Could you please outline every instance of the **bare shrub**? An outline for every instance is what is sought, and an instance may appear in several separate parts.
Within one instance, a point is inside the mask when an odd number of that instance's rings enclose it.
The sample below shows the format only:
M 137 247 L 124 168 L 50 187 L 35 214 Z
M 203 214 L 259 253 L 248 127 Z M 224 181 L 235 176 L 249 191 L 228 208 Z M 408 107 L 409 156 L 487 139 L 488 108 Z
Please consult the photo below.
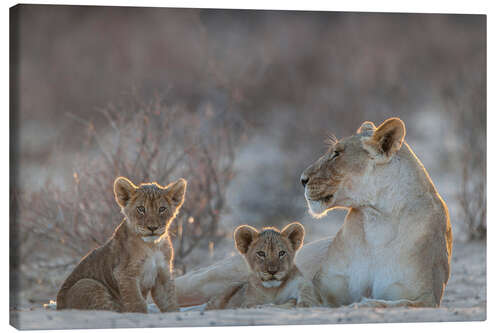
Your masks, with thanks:
M 458 196 L 458 200 L 462 209 L 465 218 L 464 222 L 467 229 L 467 233 L 469 240 L 482 240 L 486 238 L 487 225 L 486 224 L 486 191 L 485 168 L 484 162 L 476 159 L 479 163 L 474 166 L 472 163 L 464 162 L 462 173 L 462 184 Z M 480 172 L 479 176 L 476 172 Z
M 123 218 L 113 196 L 113 181 L 118 176 L 126 176 L 136 184 L 153 181 L 165 185 L 183 176 L 188 182 L 185 204 L 170 229 L 176 252 L 176 267 L 184 272 L 189 254 L 197 247 L 207 247 L 225 234 L 219 227 L 219 219 L 225 207 L 225 191 L 233 176 L 234 147 L 242 136 L 242 122 L 228 111 L 215 110 L 209 103 L 193 113 L 180 105 L 168 105 L 166 99 L 156 98 L 146 103 L 132 93 L 119 103 L 109 106 L 99 111 L 105 120 L 105 126 L 98 130 L 93 122 L 70 115 L 87 127 L 88 136 L 82 145 L 82 149 L 75 163 L 72 188 L 63 190 L 47 184 L 44 189 L 23 196 L 19 203 L 19 232 L 23 235 L 30 235 L 31 239 L 20 244 L 20 255 L 23 259 L 23 264 L 50 269 L 71 267 L 90 250 L 104 243 Z
M 478 73 L 469 80 L 468 85 L 463 83 L 451 91 L 446 91 L 450 101 L 450 108 L 454 109 L 455 128 L 459 134 L 458 155 L 461 178 L 456 197 L 463 215 L 466 234 L 469 240 L 482 240 L 486 238 L 487 229 L 486 218 L 487 201 L 486 196 L 486 89 L 485 74 Z M 465 79 L 459 82 L 467 82 Z

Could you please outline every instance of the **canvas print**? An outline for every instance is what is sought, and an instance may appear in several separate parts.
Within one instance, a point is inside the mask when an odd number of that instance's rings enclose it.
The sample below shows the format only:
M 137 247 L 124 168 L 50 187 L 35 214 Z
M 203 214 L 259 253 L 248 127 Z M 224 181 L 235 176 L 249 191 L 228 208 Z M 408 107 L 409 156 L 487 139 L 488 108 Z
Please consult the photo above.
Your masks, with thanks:
M 486 16 L 474 14 L 365 13 L 357 12 L 34 5 L 18 5 L 10 9 L 10 171 L 10 323 L 18 329 L 65 329 L 194 326 L 281 325 L 458 321 L 486 320 Z

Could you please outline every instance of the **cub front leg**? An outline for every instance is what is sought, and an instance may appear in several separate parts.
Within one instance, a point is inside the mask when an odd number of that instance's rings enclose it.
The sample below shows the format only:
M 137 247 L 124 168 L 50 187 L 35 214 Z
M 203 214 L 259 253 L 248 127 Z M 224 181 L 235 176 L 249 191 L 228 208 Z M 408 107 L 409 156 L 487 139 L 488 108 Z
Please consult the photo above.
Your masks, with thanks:
M 275 305 L 275 307 L 286 309 L 290 309 L 294 308 L 298 306 L 297 299 L 293 298 L 289 298 L 285 303 L 281 304 Z
M 147 303 L 144 299 L 141 292 L 138 279 L 136 277 L 132 277 L 122 276 L 118 282 L 121 299 L 123 307 L 123 312 L 136 312 L 147 313 Z
M 176 294 L 175 284 L 171 274 L 167 268 L 159 270 L 156 282 L 151 291 L 153 300 L 157 305 L 161 312 L 169 312 L 178 311 L 177 297 Z
M 307 284 L 303 285 L 299 292 L 299 295 L 297 301 L 297 307 L 309 307 L 318 306 L 320 302 L 318 300 L 318 296 L 312 284 Z
M 224 293 L 220 295 L 212 297 L 207 303 L 206 310 L 222 309 L 231 308 L 236 308 L 241 307 L 245 299 L 245 292 L 248 284 L 239 284 L 232 287 Z
M 249 290 L 248 291 L 245 296 L 245 298 L 242 303 L 240 307 L 245 308 L 254 308 L 263 304 L 260 302 L 258 302 L 256 296 L 253 291 Z

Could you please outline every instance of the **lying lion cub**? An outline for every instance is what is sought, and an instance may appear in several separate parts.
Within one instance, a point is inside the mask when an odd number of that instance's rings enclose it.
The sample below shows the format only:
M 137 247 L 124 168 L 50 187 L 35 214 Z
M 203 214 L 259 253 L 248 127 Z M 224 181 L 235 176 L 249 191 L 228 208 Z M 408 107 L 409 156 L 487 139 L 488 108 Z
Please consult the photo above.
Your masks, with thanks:
M 182 178 L 164 188 L 155 183 L 142 184 L 137 187 L 126 178 L 118 177 L 114 184 L 115 198 L 125 216 L 124 220 L 116 229 L 112 237 L 102 246 L 92 251 L 84 257 L 62 285 L 57 296 L 57 309 L 74 309 L 107 310 L 122 312 L 147 312 L 146 298 L 150 290 L 154 301 L 162 312 L 178 310 L 175 289 L 171 270 L 174 254 L 168 232 L 169 224 L 175 217 L 184 200 L 186 181 Z
M 265 228 L 259 232 L 253 227 L 246 225 L 239 226 L 234 232 L 235 246 L 245 259 L 249 268 L 249 274 L 246 282 L 235 286 L 226 293 L 209 301 L 206 309 L 218 309 L 244 307 L 254 307 L 259 305 L 272 304 L 284 307 L 307 307 L 320 305 L 319 299 L 311 282 L 305 278 L 295 265 L 294 260 L 295 254 L 302 246 L 305 232 L 303 226 L 299 222 L 294 222 L 285 227 L 281 232 L 274 228 Z

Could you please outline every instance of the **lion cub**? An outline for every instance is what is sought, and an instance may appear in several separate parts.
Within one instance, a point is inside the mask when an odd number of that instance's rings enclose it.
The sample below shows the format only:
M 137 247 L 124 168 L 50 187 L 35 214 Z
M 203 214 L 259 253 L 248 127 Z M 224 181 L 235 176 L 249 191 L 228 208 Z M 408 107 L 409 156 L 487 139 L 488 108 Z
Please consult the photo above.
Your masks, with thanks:
M 294 263 L 295 254 L 302 246 L 305 233 L 303 226 L 297 222 L 287 225 L 282 231 L 269 227 L 258 231 L 253 227 L 246 225 L 239 226 L 234 232 L 235 246 L 245 259 L 249 268 L 249 274 L 247 280 L 243 283 L 235 286 L 226 293 L 209 301 L 206 309 L 218 309 L 244 307 L 254 307 L 259 305 L 272 304 L 282 307 L 304 307 L 317 306 L 320 302 L 312 283 L 304 277 Z
M 172 271 L 174 253 L 168 233 L 169 224 L 175 217 L 183 203 L 187 182 L 182 178 L 164 187 L 152 182 L 136 186 L 126 178 L 120 177 L 114 181 L 115 198 L 125 217 L 112 236 L 104 245 L 95 249 L 85 256 L 65 281 L 59 291 L 57 297 L 57 309 L 74 309 L 107 310 L 122 312 L 147 312 L 146 297 L 150 291 L 154 301 L 162 312 L 178 310 Z

